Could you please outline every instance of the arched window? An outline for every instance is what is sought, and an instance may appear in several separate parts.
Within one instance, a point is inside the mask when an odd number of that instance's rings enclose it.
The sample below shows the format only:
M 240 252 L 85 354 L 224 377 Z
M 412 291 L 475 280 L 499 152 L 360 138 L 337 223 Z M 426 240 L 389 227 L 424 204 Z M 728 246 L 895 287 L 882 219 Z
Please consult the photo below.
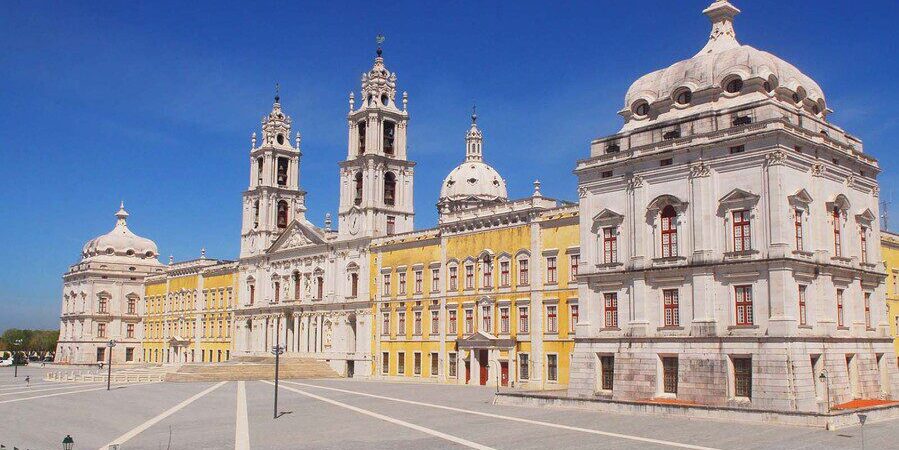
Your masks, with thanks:
M 279 200 L 277 208 L 277 227 L 281 229 L 286 228 L 288 221 L 288 203 L 284 200 Z
M 253 226 L 254 228 L 258 228 L 259 224 L 259 201 L 258 199 L 254 201 L 253 209 L 254 217 L 254 222 Z
M 662 257 L 664 258 L 677 256 L 677 233 L 676 222 L 677 214 L 673 206 L 668 205 L 663 208 L 661 215 L 661 233 Z
M 299 272 L 294 272 L 293 274 L 294 292 L 294 299 L 297 301 L 301 300 L 300 299 L 301 285 L 301 277 Z
M 842 257 L 841 226 L 841 212 L 838 205 L 834 205 L 832 213 L 833 226 L 834 242 L 834 256 L 838 257 Z
M 316 277 L 317 293 L 317 299 L 320 300 L 323 298 L 324 282 L 323 276 L 320 275 Z
M 389 205 L 391 206 L 395 204 L 396 182 L 396 176 L 391 172 L 386 172 L 384 176 L 384 199 L 385 205 Z
M 360 121 L 357 126 L 358 134 L 358 154 L 361 155 L 365 153 L 366 149 L 366 121 Z
M 363 176 L 361 172 L 357 172 L 355 176 L 355 197 L 354 201 L 355 205 L 359 205 L 362 203 L 363 189 Z
M 394 153 L 395 128 L 395 124 L 390 121 L 384 121 L 383 126 L 383 143 L 384 153 L 388 155 L 393 155 Z

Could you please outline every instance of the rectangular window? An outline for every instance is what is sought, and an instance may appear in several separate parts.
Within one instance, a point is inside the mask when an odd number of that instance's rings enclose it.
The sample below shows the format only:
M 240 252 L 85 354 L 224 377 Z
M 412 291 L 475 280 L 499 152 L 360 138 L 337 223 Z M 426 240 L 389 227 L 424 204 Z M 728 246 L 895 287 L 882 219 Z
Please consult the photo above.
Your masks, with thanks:
M 867 240 L 867 227 L 861 227 L 860 232 L 861 259 L 861 263 L 868 263 Z
M 518 261 L 519 265 L 519 283 L 517 284 L 524 286 L 529 284 L 529 259 L 522 259 Z
M 390 333 L 390 312 L 383 312 L 382 315 L 382 334 L 387 335 Z
M 108 302 L 106 298 L 101 297 L 98 301 L 98 313 L 107 313 L 107 306 Z
M 97 328 L 97 337 L 102 338 L 106 337 L 106 324 L 104 323 L 98 323 Z
M 457 310 L 448 310 L 448 334 L 456 335 L 457 331 Z
M 128 302 L 128 306 L 127 308 L 128 314 L 136 314 L 136 303 L 137 303 L 135 299 L 129 299 Z
M 796 251 L 803 251 L 804 247 L 803 235 L 802 216 L 802 211 L 797 208 L 794 212 L 794 223 L 795 233 Z
M 546 257 L 547 271 L 547 283 L 552 284 L 557 282 L 557 274 L 556 257 Z
M 397 374 L 401 376 L 405 375 L 405 353 L 403 352 L 399 352 L 398 354 L 397 367 Z
M 398 274 L 399 276 L 399 288 L 398 295 L 405 295 L 406 293 L 406 272 L 402 272 Z
M 736 325 L 743 326 L 753 325 L 753 314 L 752 291 L 752 287 L 747 285 L 745 286 L 735 286 L 735 299 Z
M 280 282 L 275 281 L 277 282 L 274 282 L 274 303 L 278 303 L 280 299 Z
M 840 212 L 839 208 L 835 206 L 833 211 L 832 218 L 833 224 L 834 246 L 834 257 L 841 257 L 842 255 L 841 237 L 840 216 Z
M 430 334 L 434 335 L 438 334 L 439 330 L 439 312 L 435 310 L 431 311 L 431 315 Z
M 519 363 L 519 380 L 529 380 L 529 370 L 530 366 L 529 359 L 529 354 L 525 353 L 519 353 L 518 357 Z
M 394 216 L 387 216 L 386 221 L 386 233 L 388 236 L 396 234 L 395 233 L 395 223 L 396 221 Z
M 558 381 L 558 355 L 553 354 L 549 354 L 547 357 L 547 380 L 553 382 Z
M 129 338 L 134 338 L 135 325 L 133 324 L 127 324 L 126 331 L 126 337 Z
M 486 262 L 482 262 L 482 271 L 483 277 L 482 288 L 492 288 L 492 263 Z
M 558 330 L 558 326 L 557 307 L 554 305 L 550 305 L 546 307 L 547 316 L 546 317 L 546 329 L 547 333 L 556 333 Z
M 383 295 L 386 296 L 391 296 L 391 274 L 387 273 L 389 274 L 383 274 Z
M 518 308 L 519 316 L 519 321 L 518 332 L 521 334 L 527 334 L 529 329 L 529 321 L 528 306 L 523 306 Z
M 570 268 L 570 280 L 573 281 L 575 280 L 578 274 L 579 266 L 580 259 L 579 254 L 573 254 L 569 256 Z
M 469 334 L 473 333 L 473 310 L 471 309 L 466 309 L 465 312 L 465 334 Z
M 614 382 L 614 356 L 600 356 L 601 372 L 601 389 L 609 391 L 613 390 Z
M 134 348 L 126 348 L 125 361 L 128 362 L 133 362 L 134 358 Z
M 733 211 L 733 235 L 734 251 L 739 252 L 751 250 L 751 238 L 750 215 L 749 210 Z
M 405 336 L 406 332 L 405 319 L 405 312 L 401 311 L 397 313 L 398 317 L 398 321 L 397 334 L 399 336 Z
M 255 296 L 255 286 L 253 285 L 249 285 L 249 305 L 253 305 L 254 304 Z
M 385 375 L 389 373 L 389 352 L 382 352 L 382 361 L 381 359 L 382 367 L 382 374 L 386 374 Z
M 801 327 L 807 325 L 807 316 L 806 293 L 806 286 L 800 285 L 798 289 L 799 313 L 798 311 L 799 319 L 799 323 Z
M 106 348 L 104 347 L 98 347 L 96 350 L 96 358 L 97 362 L 104 362 L 105 360 L 105 352 Z
M 661 234 L 662 256 L 664 258 L 675 257 L 678 255 L 677 242 L 677 229 L 676 222 L 677 214 L 673 207 L 669 205 L 664 208 L 661 214 Z
M 663 292 L 664 325 L 666 327 L 679 327 L 679 293 L 677 289 L 665 289 Z
M 500 284 L 501 287 L 508 287 L 510 284 L 510 261 L 500 261 L 500 267 L 501 271 Z
M 414 284 L 415 294 L 421 294 L 423 289 L 423 274 L 421 270 L 414 271 Z
M 617 293 L 604 293 L 604 305 L 605 327 L 614 329 L 618 327 L 618 304 Z
M 351 296 L 353 297 L 357 297 L 358 293 L 358 279 L 359 281 L 358 273 L 351 273 Z
M 677 394 L 678 380 L 678 357 L 662 357 L 663 373 L 663 392 L 667 394 Z
M 870 300 L 871 294 L 867 292 L 864 295 L 864 316 L 866 329 L 871 329 L 871 317 Z
M 439 361 L 438 354 L 433 351 L 430 355 L 430 371 L 429 375 L 435 378 L 438 374 L 439 366 Z
M 745 147 L 742 145 L 738 146 L 734 146 L 730 147 L 730 154 L 734 154 L 741 153 L 745 151 Z
M 421 335 L 422 331 L 422 311 L 414 311 L 414 319 L 413 334 L 417 336 Z
M 440 269 L 436 268 L 432 268 L 431 271 L 432 278 L 431 285 L 431 292 L 435 292 L 439 290 L 440 278 Z
M 416 352 L 412 355 L 414 355 L 414 365 L 413 369 L 414 371 L 414 375 L 419 376 L 421 375 L 422 371 L 422 355 L 420 352 Z
M 315 297 L 319 300 L 323 299 L 324 283 L 324 277 L 322 276 L 318 276 L 317 278 L 316 276 L 317 297 Z
M 843 297 L 843 290 L 839 288 L 836 292 L 837 310 L 837 323 L 838 327 L 844 327 L 844 320 Z
M 501 307 L 500 310 L 500 332 L 507 335 L 510 331 L 509 308 L 507 307 Z
M 733 358 L 734 374 L 734 392 L 736 397 L 742 397 L 751 398 L 752 386 L 752 362 L 751 358 Z
M 482 311 L 482 331 L 489 333 L 492 332 L 492 319 L 491 308 L 488 304 L 481 307 Z
M 608 264 L 617 263 L 617 228 L 613 227 L 603 228 L 603 263 Z
M 569 307 L 570 318 L 569 323 L 569 330 L 572 334 L 576 331 L 576 327 L 579 320 L 579 304 L 570 304 Z
M 458 285 L 457 281 L 458 281 L 457 267 L 450 267 L 449 270 L 450 274 L 449 279 L 449 290 L 454 291 L 458 290 Z
M 450 352 L 448 355 L 448 376 L 454 379 L 457 375 L 457 368 L 456 353 Z
M 474 265 L 467 265 L 465 268 L 465 289 L 474 289 Z

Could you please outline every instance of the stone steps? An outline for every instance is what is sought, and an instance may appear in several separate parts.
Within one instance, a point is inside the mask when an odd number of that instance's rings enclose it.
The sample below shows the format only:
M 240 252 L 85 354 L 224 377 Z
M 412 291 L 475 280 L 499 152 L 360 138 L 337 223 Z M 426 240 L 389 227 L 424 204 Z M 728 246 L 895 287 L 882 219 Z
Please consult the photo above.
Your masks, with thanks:
M 170 382 L 213 381 L 237 381 L 270 380 L 274 379 L 274 358 L 268 357 L 240 357 L 224 363 L 186 364 L 180 367 L 177 371 L 166 374 L 165 381 Z M 290 379 L 336 378 L 340 376 L 325 362 L 319 360 L 304 358 L 284 358 L 280 361 L 279 370 L 279 378 Z

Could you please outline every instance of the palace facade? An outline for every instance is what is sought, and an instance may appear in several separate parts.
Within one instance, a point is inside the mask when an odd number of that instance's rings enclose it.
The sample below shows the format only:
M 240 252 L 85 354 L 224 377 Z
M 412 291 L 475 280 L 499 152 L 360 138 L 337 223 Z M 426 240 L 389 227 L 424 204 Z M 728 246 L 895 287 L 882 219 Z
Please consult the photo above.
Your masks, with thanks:
M 886 320 L 884 274 L 879 243 L 877 161 L 865 152 L 861 141 L 828 121 L 830 110 L 820 86 L 786 61 L 738 42 L 732 21 L 740 11 L 726 0 L 716 1 L 704 11 L 713 24 L 709 40 L 696 56 L 639 78 L 629 89 L 621 112 L 625 124 L 618 133 L 592 141 L 590 157 L 578 162 L 581 250 L 584 269 L 579 278 L 582 315 L 578 325 L 570 393 L 605 396 L 617 400 L 667 398 L 694 403 L 783 410 L 818 411 L 855 398 L 889 398 L 899 393 L 896 359 Z

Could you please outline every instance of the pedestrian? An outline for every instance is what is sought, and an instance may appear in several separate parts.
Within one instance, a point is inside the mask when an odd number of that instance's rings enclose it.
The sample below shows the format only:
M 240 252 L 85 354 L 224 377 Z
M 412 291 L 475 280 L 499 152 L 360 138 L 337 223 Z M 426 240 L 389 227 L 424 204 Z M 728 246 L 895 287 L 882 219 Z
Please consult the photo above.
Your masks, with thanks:
M 30 389 L 30 376 L 26 376 L 25 379 L 26 387 L 29 387 Z

